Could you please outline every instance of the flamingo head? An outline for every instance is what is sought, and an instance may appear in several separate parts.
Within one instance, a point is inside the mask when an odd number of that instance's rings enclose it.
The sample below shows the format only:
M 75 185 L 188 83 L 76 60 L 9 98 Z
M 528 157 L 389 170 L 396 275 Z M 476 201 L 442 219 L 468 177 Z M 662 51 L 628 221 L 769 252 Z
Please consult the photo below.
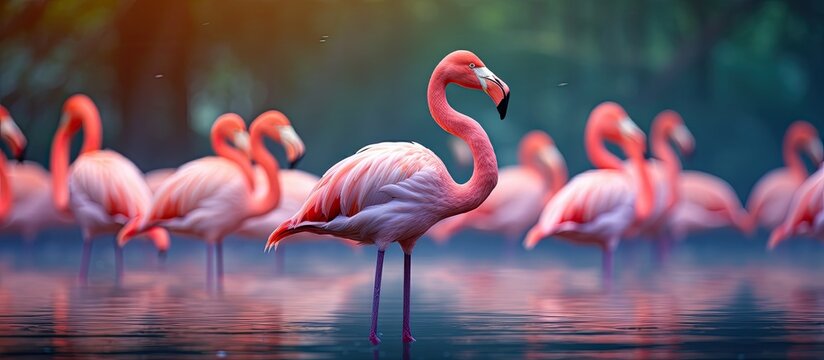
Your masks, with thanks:
M 695 142 L 694 137 L 691 132 L 686 126 L 681 115 L 672 110 L 665 110 L 657 115 L 653 123 L 653 133 L 659 132 L 665 136 L 670 138 L 679 150 L 685 156 L 690 156 L 694 150 L 695 146 Z
M 8 112 L 4 107 L 0 106 L 0 136 L 9 146 L 14 157 L 21 161 L 23 160 L 27 143 L 27 140 Z
M 287 117 L 282 112 L 271 110 L 262 114 L 256 118 L 251 126 L 252 135 L 260 131 L 260 132 L 280 143 L 284 147 L 290 168 L 294 168 L 296 165 L 305 154 L 305 146 L 302 140 L 296 132 Z
M 797 144 L 810 158 L 816 166 L 820 165 L 823 160 L 824 162 L 824 149 L 817 130 L 813 125 L 805 121 L 799 120 L 790 125 L 786 135 L 787 139 L 784 141 L 789 141 Z
M 451 81 L 463 87 L 477 90 L 481 90 L 489 96 L 496 106 L 501 119 L 505 117 L 508 105 L 510 92 L 509 87 L 489 69 L 485 65 L 474 53 L 464 50 L 459 50 L 451 53 L 444 58 L 439 66 L 444 71 L 447 78 Z
M 587 126 L 592 126 L 597 128 L 596 132 L 601 134 L 607 140 L 620 146 L 625 153 L 630 157 L 643 158 L 646 148 L 646 137 L 644 133 L 628 115 L 624 109 L 616 103 L 612 102 L 605 102 L 598 105 L 592 112 Z
M 211 131 L 213 142 L 218 140 L 231 142 L 235 147 L 248 157 L 251 156 L 249 135 L 244 121 L 239 115 L 232 113 L 220 115 L 213 125 Z
M 561 171 L 566 171 L 566 166 L 565 161 L 550 135 L 543 131 L 539 130 L 532 130 L 523 137 L 519 146 L 519 158 L 522 164 L 536 162 L 542 169 L 551 173 Z M 566 180 L 566 174 L 564 174 L 564 183 Z

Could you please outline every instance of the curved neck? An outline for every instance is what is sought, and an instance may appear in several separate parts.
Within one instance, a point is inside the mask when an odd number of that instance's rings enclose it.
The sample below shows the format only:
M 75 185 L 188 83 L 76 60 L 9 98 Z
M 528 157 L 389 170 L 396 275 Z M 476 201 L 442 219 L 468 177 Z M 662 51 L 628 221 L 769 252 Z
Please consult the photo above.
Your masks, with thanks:
M 634 178 L 636 190 L 635 213 L 637 222 L 641 222 L 647 219 L 652 213 L 654 205 L 654 191 L 651 178 L 647 167 L 647 163 L 642 154 L 630 154 L 630 163 L 634 168 L 638 175 Z
M 0 221 L 4 221 L 6 217 L 9 213 L 11 209 L 13 195 L 10 187 L 10 183 L 8 178 L 6 162 L 6 158 L 4 154 L 0 151 Z
M 71 140 L 74 135 L 79 129 L 76 127 L 71 126 L 72 119 L 67 119 L 68 123 L 62 124 L 58 129 L 54 137 L 51 150 L 50 169 L 52 176 L 53 193 L 52 194 L 55 207 L 62 212 L 67 212 L 69 209 L 69 197 L 68 182 L 69 160 L 71 148 Z M 77 115 L 68 115 L 71 116 L 79 116 L 84 138 L 83 144 L 80 153 L 83 154 L 100 150 L 102 141 L 102 128 L 99 116 L 95 111 L 90 111 Z
M 227 159 L 235 163 L 241 170 L 250 190 L 254 188 L 254 175 L 250 160 L 248 158 L 243 152 L 229 145 L 223 137 L 213 132 L 210 137 L 212 148 L 216 155 Z
M 788 136 L 783 143 L 783 158 L 786 166 L 791 174 L 795 177 L 803 180 L 807 178 L 808 172 L 800 156 L 799 151 L 802 145 L 800 137 L 796 136 L 789 136 L 789 133 Z
M 264 134 L 261 127 L 253 127 L 251 130 L 251 145 L 252 157 L 257 164 L 263 169 L 269 184 L 265 192 L 253 192 L 258 195 L 253 197 L 252 202 L 250 217 L 256 217 L 267 213 L 278 207 L 280 201 L 281 193 L 279 177 L 279 166 L 276 160 L 266 148 L 264 141 Z
M 654 127 L 651 140 L 652 152 L 655 157 L 662 161 L 668 186 L 669 197 L 666 206 L 667 210 L 671 209 L 679 199 L 679 195 L 678 180 L 682 167 L 680 160 L 668 141 L 668 135 L 664 130 L 659 127 Z
M 590 161 L 596 168 L 605 169 L 620 169 L 624 166 L 619 158 L 607 150 L 604 144 L 604 137 L 597 121 L 588 121 L 587 127 L 585 131 L 585 147 L 587 155 Z
M 440 68 L 436 68 L 430 80 L 427 93 L 428 105 L 432 116 L 436 123 L 446 131 L 467 143 L 473 156 L 473 172 L 471 178 L 464 184 L 456 184 L 455 205 L 450 211 L 452 215 L 465 212 L 478 207 L 488 196 L 497 184 L 498 176 L 498 170 L 497 161 L 494 150 L 486 133 L 480 125 L 471 118 L 454 110 L 448 103 L 446 97 L 446 87 L 450 81 Z

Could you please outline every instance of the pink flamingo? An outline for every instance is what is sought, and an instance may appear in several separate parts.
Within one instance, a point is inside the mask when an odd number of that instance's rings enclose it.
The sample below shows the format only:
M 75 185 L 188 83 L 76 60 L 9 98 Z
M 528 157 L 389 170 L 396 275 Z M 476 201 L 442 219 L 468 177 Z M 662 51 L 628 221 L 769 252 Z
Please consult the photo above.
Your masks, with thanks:
M 443 242 L 447 240 L 463 228 L 472 228 L 484 231 L 503 234 L 511 240 L 523 235 L 528 228 L 536 223 L 541 212 L 547 201 L 567 182 L 567 168 L 563 157 L 548 134 L 537 129 L 525 135 L 520 142 L 518 151 L 519 165 L 508 167 L 500 170 L 498 184 L 486 200 L 476 209 L 444 220 L 433 226 L 429 233 L 436 241 Z
M 641 223 L 649 217 L 654 207 L 653 187 L 644 154 L 645 150 L 645 135 L 617 103 L 605 102 L 596 107 L 590 115 L 585 132 L 585 144 L 589 160 L 599 169 L 587 171 L 576 176 L 550 200 L 544 209 L 539 221 L 528 233 L 524 242 L 525 248 L 532 249 L 542 238 L 556 236 L 579 243 L 596 245 L 602 247 L 604 276 L 611 277 L 612 255 L 622 236 L 635 224 Z M 604 139 L 616 143 L 629 158 L 629 164 L 625 164 L 614 155 L 609 153 L 603 143 Z
M 15 163 L 7 164 L 5 170 L 9 186 L 2 188 L 11 190 L 11 203 L 4 206 L 15 208 L 7 214 L 2 224 L 2 231 L 22 234 L 23 238 L 28 242 L 32 241 L 40 230 L 46 228 L 67 225 L 71 223 L 71 219 L 55 209 L 52 200 L 51 180 L 50 175 L 43 167 L 33 162 L 19 161 Z M 0 105 L 0 134 L 8 144 L 14 156 L 21 160 L 27 143 L 26 139 L 5 108 Z M 3 165 L 5 159 L 0 159 Z M 3 200 L 9 199 L 3 195 Z
M 92 239 L 100 234 L 116 232 L 131 219 L 139 217 L 148 210 L 151 195 L 139 169 L 130 161 L 118 153 L 110 150 L 101 150 L 102 130 L 100 118 L 97 108 L 89 97 L 79 94 L 70 97 L 64 105 L 62 119 L 53 140 L 51 152 L 51 165 L 54 205 L 61 212 L 71 211 L 81 228 L 84 241 L 81 268 L 79 277 L 82 282 L 86 282 L 92 247 Z M 159 228 L 152 228 L 147 234 L 163 254 L 168 248 L 169 242 L 168 232 Z M 82 128 L 84 141 L 80 153 L 70 167 L 69 161 L 71 137 Z M 117 279 L 121 280 L 123 269 L 121 247 L 115 246 L 115 270 Z
M 808 172 L 798 152 L 804 150 L 817 167 L 824 159 L 824 150 L 817 131 L 813 125 L 804 121 L 797 121 L 791 124 L 784 136 L 783 149 L 783 155 L 785 167 L 776 169 L 769 172 L 760 179 L 754 187 L 747 202 L 747 208 L 753 222 L 752 228 L 759 225 L 766 228 L 773 229 L 783 222 L 785 217 L 790 211 L 790 206 L 794 193 L 808 177 Z
M 10 164 L 7 169 L 13 200 L 13 210 L 2 224 L 2 230 L 21 234 L 27 242 L 34 240 L 40 231 L 44 229 L 70 226 L 73 222 L 71 216 L 56 209 L 52 200 L 52 181 L 50 173 L 39 164 L 34 162 L 25 161 L 20 163 Z
M 456 51 L 447 55 L 436 67 L 430 79 L 427 95 L 430 112 L 436 123 L 446 131 L 464 140 L 469 146 L 474 158 L 474 173 L 466 184 L 455 183 L 442 161 L 430 150 L 416 143 L 380 143 L 367 146 L 329 169 L 321 179 L 300 211 L 277 228 L 268 239 L 267 249 L 274 247 L 285 237 L 302 232 L 333 235 L 378 246 L 370 338 L 372 344 L 378 344 L 377 323 L 382 270 L 385 250 L 393 242 L 398 242 L 404 251 L 404 290 L 402 339 L 406 343 L 414 341 L 409 325 L 411 253 L 418 238 L 437 222 L 445 218 L 475 209 L 485 200 L 497 183 L 497 162 L 493 148 L 483 128 L 471 118 L 454 110 L 447 102 L 445 91 L 447 84 L 455 83 L 463 87 L 484 91 L 496 105 L 502 119 L 505 115 L 509 97 L 509 87 L 492 73 L 476 55 L 468 51 Z
M 665 215 L 661 217 L 657 231 L 663 237 L 662 241 L 668 241 L 672 238 L 682 238 L 689 232 L 734 225 L 746 232 L 748 218 L 732 188 L 723 180 L 712 175 L 696 171 L 681 171 L 681 162 L 667 142 L 671 138 L 682 154 L 689 155 L 694 149 L 694 138 L 679 114 L 671 110 L 667 110 L 660 113 L 653 121 L 652 138 L 652 152 L 661 160 L 666 168 L 664 176 L 658 175 L 657 180 L 667 185 L 668 189 L 659 193 L 668 200 Z
M 768 244 L 768 248 L 772 249 L 789 237 L 801 235 L 824 239 L 824 167 L 820 167 L 819 170 L 809 177 L 797 190 L 793 196 L 791 203 L 789 212 L 783 222 L 772 231 Z
M 678 181 L 678 185 L 681 196 L 668 220 L 668 227 L 671 235 L 676 239 L 681 239 L 689 233 L 732 226 L 744 233 L 749 233 L 751 229 L 751 223 L 748 216 L 735 192 L 727 182 L 713 175 L 696 171 L 683 171 Z
M 654 192 L 656 196 L 650 215 L 642 222 L 634 224 L 625 235 L 630 236 L 641 235 L 658 241 L 658 246 L 668 242 L 667 234 L 667 225 L 668 219 L 680 196 L 677 184 L 681 170 L 681 163 L 677 155 L 669 144 L 670 139 L 682 153 L 691 153 L 694 142 L 692 135 L 684 124 L 681 116 L 669 109 L 658 114 L 652 122 L 650 141 L 652 153 L 655 158 L 648 161 L 648 170 L 650 174 Z M 631 172 L 635 171 L 630 167 Z
M 264 136 L 270 137 L 285 146 L 288 160 L 293 164 L 303 156 L 304 146 L 285 115 L 276 111 L 267 111 L 259 116 L 250 127 L 250 135 L 246 133 L 246 127 L 242 119 L 236 114 L 225 114 L 218 118 L 211 130 L 211 141 L 213 150 L 218 156 L 209 156 L 189 162 L 180 167 L 155 193 L 149 212 L 145 217 L 133 219 L 118 235 L 118 243 L 122 246 L 133 236 L 153 226 L 162 226 L 174 232 L 200 237 L 207 242 L 207 276 L 209 287 L 213 282 L 213 257 L 217 257 L 216 268 L 218 282 L 223 279 L 222 242 L 225 236 L 237 230 L 247 218 L 264 215 L 279 205 L 281 191 L 279 186 L 267 186 L 266 191 L 256 194 L 253 171 L 247 155 L 227 144 L 227 140 L 232 140 L 236 147 L 243 149 L 251 147 L 251 156 L 263 169 L 270 184 L 279 184 L 279 165 L 265 147 Z
M 25 137 L 11 117 L 6 108 L 0 105 L 0 137 L 7 143 L 11 150 L 12 154 L 22 160 L 22 156 L 27 142 Z M 0 151 L 0 221 L 4 221 L 10 213 L 13 202 L 13 194 L 11 186 L 7 167 L 5 154 Z

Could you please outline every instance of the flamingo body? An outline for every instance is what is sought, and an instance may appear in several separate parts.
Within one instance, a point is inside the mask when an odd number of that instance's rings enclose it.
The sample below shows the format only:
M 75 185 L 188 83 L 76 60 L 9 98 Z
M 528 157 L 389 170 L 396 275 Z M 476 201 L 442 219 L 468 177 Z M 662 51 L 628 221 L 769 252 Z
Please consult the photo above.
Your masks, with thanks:
M 600 246 L 611 251 L 616 247 L 621 237 L 629 228 L 635 216 L 636 189 L 631 176 L 623 171 L 607 169 L 608 170 L 590 170 L 576 176 L 550 200 L 544 209 L 539 221 L 526 236 L 525 243 L 526 248 L 532 248 L 544 237 L 559 236 L 577 243 Z
M 788 238 L 794 236 L 805 236 L 812 237 L 824 240 L 824 167 L 820 167 L 818 171 L 811 175 L 798 189 L 794 194 L 790 210 L 782 224 L 773 230 L 769 240 L 768 247 L 771 249 Z
M 9 164 L 7 168 L 13 198 L 12 202 L 14 207 L 2 225 L 2 231 L 22 234 L 27 241 L 33 240 L 39 231 L 49 228 L 67 226 L 72 224 L 71 217 L 57 211 L 52 201 L 52 188 L 50 174 L 39 164 L 27 161 L 21 163 Z
M 184 164 L 159 187 L 155 195 L 153 203 L 146 219 L 147 222 L 162 221 L 163 227 L 176 232 L 201 237 L 210 242 L 214 242 L 236 229 L 248 217 L 249 201 L 254 190 L 249 187 L 242 170 L 236 163 L 221 157 L 210 156 L 195 160 Z
M 732 187 L 725 181 L 715 176 L 697 171 L 683 171 L 678 182 L 681 195 L 680 200 L 674 209 L 668 225 L 676 238 L 683 238 L 688 233 L 731 226 L 737 228 L 743 232 L 749 232 L 749 225 L 748 216 Z
M 794 192 L 803 184 L 805 178 L 796 176 L 792 172 L 785 168 L 779 168 L 769 172 L 755 185 L 747 205 L 753 219 L 756 223 L 766 228 L 771 229 L 776 227 L 781 224 L 790 210 Z
M 368 146 L 330 168 L 319 182 L 301 210 L 275 230 L 277 242 L 286 236 L 303 231 L 338 236 L 367 244 L 376 244 L 380 250 L 396 241 L 406 248 L 411 248 L 416 240 L 434 224 L 450 214 L 454 183 L 442 161 L 428 149 L 416 143 L 386 142 Z

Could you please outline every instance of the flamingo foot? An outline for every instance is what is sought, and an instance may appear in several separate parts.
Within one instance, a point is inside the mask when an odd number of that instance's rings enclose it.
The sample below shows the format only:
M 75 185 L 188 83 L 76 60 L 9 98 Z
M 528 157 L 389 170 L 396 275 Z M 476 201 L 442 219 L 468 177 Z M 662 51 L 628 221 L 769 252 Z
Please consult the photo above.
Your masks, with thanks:
M 414 338 L 409 330 L 404 330 L 402 336 L 403 343 L 411 343 L 416 341 L 416 339 Z
M 373 345 L 379 345 L 381 342 L 380 338 L 379 338 L 375 332 L 371 332 L 369 338 L 370 343 Z

